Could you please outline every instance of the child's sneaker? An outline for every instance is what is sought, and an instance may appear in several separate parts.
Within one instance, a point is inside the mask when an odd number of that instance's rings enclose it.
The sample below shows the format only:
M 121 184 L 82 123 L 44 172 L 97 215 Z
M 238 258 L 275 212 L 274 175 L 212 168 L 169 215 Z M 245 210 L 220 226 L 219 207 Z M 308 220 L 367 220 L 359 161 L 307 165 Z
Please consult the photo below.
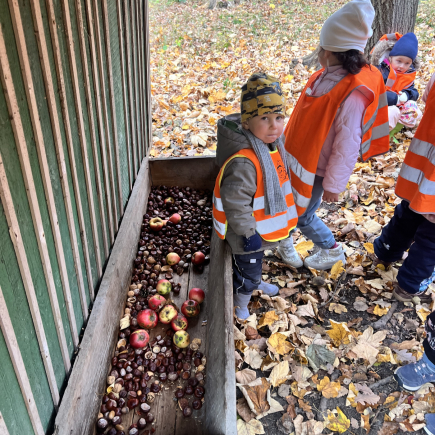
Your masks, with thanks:
M 337 261 L 341 260 L 344 266 L 346 263 L 344 250 L 341 244 L 337 243 L 338 246 L 336 248 L 328 249 L 319 249 L 311 255 L 305 258 L 304 263 L 305 267 L 309 267 L 318 270 L 326 270 L 331 268 Z
M 278 294 L 279 290 L 280 289 L 276 286 L 272 284 L 261 281 L 260 285 L 257 288 L 257 289 L 262 290 L 263 294 L 270 296 L 275 296 Z
M 286 239 L 280 241 L 277 251 L 280 255 L 283 261 L 287 264 L 296 268 L 302 267 L 303 262 L 296 250 L 295 250 L 292 237 L 291 236 Z
M 425 432 L 430 435 L 435 435 L 435 414 L 433 413 L 429 414 L 425 414 L 426 426 L 427 427 L 424 427 Z
M 417 391 L 426 383 L 435 382 L 435 366 L 427 357 L 424 353 L 423 356 L 418 362 L 409 364 L 398 368 L 395 372 L 394 376 L 400 387 L 408 391 Z
M 248 318 L 250 314 L 248 308 L 247 308 L 252 295 L 248 294 L 236 293 L 238 294 L 233 294 L 233 299 L 235 310 L 235 315 L 239 318 L 244 320 Z
M 423 293 L 417 294 L 412 294 L 407 292 L 403 289 L 401 288 L 397 282 L 395 282 L 394 285 L 393 297 L 397 300 L 401 302 L 412 302 L 413 298 L 416 297 L 420 298 L 421 303 L 429 303 L 429 305 L 432 301 L 432 298 L 430 294 Z

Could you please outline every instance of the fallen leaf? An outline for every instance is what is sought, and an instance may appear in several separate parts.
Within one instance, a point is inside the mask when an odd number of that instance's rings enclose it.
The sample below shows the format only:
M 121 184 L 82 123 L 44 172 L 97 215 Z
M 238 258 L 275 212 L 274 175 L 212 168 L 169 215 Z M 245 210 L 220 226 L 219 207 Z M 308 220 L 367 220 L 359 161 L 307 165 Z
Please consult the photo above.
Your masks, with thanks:
M 349 344 L 351 335 L 350 331 L 345 322 L 341 323 L 330 320 L 331 325 L 331 329 L 326 332 L 329 336 L 333 342 L 336 347 L 338 347 L 342 344 Z
M 308 359 L 310 365 L 316 373 L 319 370 L 321 365 L 334 364 L 335 358 L 336 358 L 335 353 L 326 348 L 326 346 L 313 343 L 313 344 L 309 345 L 306 351 L 306 355 Z
M 333 280 L 337 280 L 340 275 L 344 272 L 343 262 L 344 261 L 340 260 L 333 265 L 330 274 L 330 279 Z
M 354 309 L 357 311 L 366 311 L 368 309 L 368 305 L 363 301 L 355 301 L 353 305 Z
M 347 312 L 347 309 L 344 305 L 336 303 L 331 303 L 329 306 L 329 311 L 334 312 L 338 314 L 345 313 Z
M 239 419 L 238 421 L 237 419 L 237 434 L 240 435 L 256 435 L 265 434 L 264 429 L 262 423 L 255 419 L 252 420 L 248 422 L 246 422 L 243 420 Z
M 286 336 L 280 333 L 275 333 L 271 335 L 267 341 L 269 346 L 273 352 L 278 354 L 280 355 L 284 355 L 288 353 L 292 350 L 294 349 L 288 341 Z
M 261 378 L 261 384 L 253 386 L 246 385 L 243 387 L 248 397 L 245 396 L 251 408 L 257 415 L 262 414 L 270 409 L 270 405 L 267 401 L 267 392 L 270 387 L 270 385 L 265 378 Z
M 263 358 L 262 357 L 257 350 L 253 349 L 247 349 L 245 352 L 244 357 L 244 361 L 254 369 L 259 369 L 261 366 Z
M 304 305 L 299 305 L 297 310 L 295 314 L 298 316 L 307 317 L 314 317 L 315 315 L 313 307 L 311 301 L 308 301 L 308 303 Z
M 369 254 L 373 254 L 374 252 L 374 250 L 373 243 L 364 243 L 364 245 L 363 245 L 365 249 Z
M 309 254 L 309 250 L 313 249 L 314 245 L 315 244 L 311 241 L 301 241 L 303 242 L 299 242 L 295 247 L 296 251 L 300 254 L 303 259 Z
M 258 323 L 258 327 L 260 328 L 265 326 L 273 324 L 275 321 L 279 320 L 279 316 L 276 314 L 275 310 L 273 310 L 265 313 L 260 319 Z
M 246 368 L 242 370 L 237 372 L 236 373 L 236 379 L 238 383 L 243 384 L 243 385 L 248 384 L 253 381 L 257 378 L 256 373 L 256 372 L 250 369 Z
M 386 337 L 387 331 L 379 331 L 373 334 L 373 329 L 370 325 L 358 339 L 357 345 L 352 348 L 352 352 L 353 352 L 360 358 L 367 359 L 372 366 L 376 361 L 376 357 L 379 352 L 378 349 L 381 343 Z
M 388 313 L 389 309 L 388 307 L 386 308 L 382 308 L 378 305 L 377 304 L 373 310 L 373 314 L 377 315 L 378 316 L 382 316 Z
M 350 425 L 350 421 L 338 406 L 337 409 L 337 414 L 336 414 L 328 410 L 328 415 L 326 419 L 325 418 L 327 428 L 335 432 L 344 433 L 349 429 Z
M 320 382 L 317 386 L 317 390 L 322 392 L 322 395 L 327 398 L 333 398 L 337 397 L 340 389 L 340 383 L 338 382 L 331 382 L 329 378 L 326 375 Z
M 289 365 L 288 361 L 283 361 L 277 365 L 273 368 L 269 378 L 271 383 L 273 387 L 276 387 L 280 385 L 286 381 L 289 373 Z
M 360 427 L 358 422 L 355 418 L 351 418 L 351 424 L 352 428 L 357 429 Z
M 245 397 L 243 397 L 237 400 L 236 409 L 239 416 L 242 417 L 245 422 L 248 422 L 255 418 L 256 416 L 250 409 L 246 400 Z
M 379 429 L 378 435 L 394 435 L 398 432 L 399 428 L 399 424 L 394 422 L 392 422 L 384 421 L 383 425 L 380 430 Z

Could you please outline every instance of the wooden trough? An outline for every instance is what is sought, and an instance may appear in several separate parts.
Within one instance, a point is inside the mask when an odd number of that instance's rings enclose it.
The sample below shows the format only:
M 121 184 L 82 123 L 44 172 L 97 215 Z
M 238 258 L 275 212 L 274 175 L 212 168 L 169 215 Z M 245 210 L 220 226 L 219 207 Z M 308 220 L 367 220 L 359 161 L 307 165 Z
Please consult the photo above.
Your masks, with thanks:
M 145 213 L 151 186 L 161 185 L 187 187 L 212 190 L 218 169 L 212 156 L 180 159 L 144 159 L 136 181 L 100 286 L 68 384 L 55 421 L 55 435 L 94 435 L 97 415 L 106 386 L 106 381 L 119 331 L 119 322 L 124 310 L 127 290 L 130 283 L 132 263 L 136 255 L 142 219 Z M 207 357 L 205 390 L 205 403 L 200 411 L 195 411 L 191 418 L 184 418 L 172 394 L 173 387 L 167 384 L 163 395 L 158 395 L 152 407 L 155 418 L 156 435 L 236 435 L 236 391 L 232 310 L 233 312 L 231 256 L 229 246 L 213 234 L 210 255 L 210 263 L 201 275 L 191 270 L 180 277 L 174 274 L 174 281 L 183 284 L 179 296 L 173 298 L 178 306 L 186 299 L 188 288 L 202 287 L 206 293 L 206 301 L 202 304 L 200 317 L 188 325 L 191 338 L 202 338 L 201 350 Z M 128 415 L 123 417 L 123 425 L 127 434 L 130 424 L 140 418 L 131 410 Z M 157 328 L 153 332 L 153 337 L 165 330 Z

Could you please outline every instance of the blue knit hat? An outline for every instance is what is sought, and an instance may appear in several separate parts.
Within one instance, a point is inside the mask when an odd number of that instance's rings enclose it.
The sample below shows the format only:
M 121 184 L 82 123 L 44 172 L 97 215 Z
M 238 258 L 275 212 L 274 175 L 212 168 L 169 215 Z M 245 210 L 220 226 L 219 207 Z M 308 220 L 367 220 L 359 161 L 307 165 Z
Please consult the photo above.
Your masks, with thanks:
M 406 56 L 410 58 L 414 61 L 417 55 L 418 51 L 418 41 L 416 35 L 413 33 L 407 33 L 400 38 L 396 43 L 390 52 L 389 56 Z

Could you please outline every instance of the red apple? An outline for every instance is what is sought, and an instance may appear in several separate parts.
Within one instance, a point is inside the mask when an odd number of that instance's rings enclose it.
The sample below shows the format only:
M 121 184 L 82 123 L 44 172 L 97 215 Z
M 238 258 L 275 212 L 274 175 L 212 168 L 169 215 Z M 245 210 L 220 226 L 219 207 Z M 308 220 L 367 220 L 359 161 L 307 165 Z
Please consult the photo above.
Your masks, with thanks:
M 159 231 L 163 228 L 164 224 L 163 220 L 161 218 L 157 217 L 150 219 L 150 228 L 154 231 L 158 232 Z
M 155 311 L 157 311 L 166 303 L 166 299 L 162 296 L 158 294 L 157 294 L 153 296 L 148 300 L 148 304 L 149 308 Z
M 183 314 L 179 313 L 178 314 L 173 320 L 172 318 L 171 325 L 171 326 L 174 331 L 185 330 L 186 330 L 188 326 L 188 322 L 186 317 Z
M 180 348 L 185 348 L 189 345 L 190 341 L 189 335 L 186 331 L 182 330 L 175 332 L 174 336 L 173 337 L 173 341 L 176 346 Z
M 170 282 L 169 281 L 165 279 L 162 279 L 158 281 L 156 288 L 157 291 L 160 295 L 165 296 L 169 294 L 171 290 L 172 287 Z
M 202 303 L 205 297 L 205 294 L 203 290 L 199 288 L 192 288 L 189 292 L 188 298 L 191 300 L 197 301 L 200 305 Z
M 175 201 L 173 197 L 167 197 L 164 201 L 165 205 L 171 205 L 175 203 Z
M 159 318 L 162 324 L 168 324 L 178 315 L 177 311 L 174 306 L 170 305 L 166 305 L 160 312 L 159 314 Z
M 205 260 L 205 254 L 199 251 L 197 252 L 195 252 L 192 256 L 192 262 L 194 265 L 198 265 L 202 264 Z
M 181 312 L 187 317 L 195 317 L 199 315 L 200 310 L 200 306 L 198 302 L 194 300 L 188 300 L 183 303 L 183 304 L 181 308 Z
M 149 335 L 147 331 L 143 329 L 139 329 L 133 332 L 132 332 L 129 338 L 130 345 L 135 349 L 142 348 L 146 347 L 149 341 Z
M 179 255 L 173 252 L 170 252 L 166 257 L 166 263 L 171 266 L 178 264 L 178 263 L 180 260 L 180 259 Z
M 181 221 L 181 217 L 178 213 L 174 213 L 168 220 L 169 221 L 173 223 L 173 224 L 177 224 Z
M 148 329 L 152 329 L 156 327 L 158 323 L 158 317 L 157 313 L 153 310 L 149 308 L 139 312 L 137 316 L 137 321 L 138 325 L 142 328 Z

